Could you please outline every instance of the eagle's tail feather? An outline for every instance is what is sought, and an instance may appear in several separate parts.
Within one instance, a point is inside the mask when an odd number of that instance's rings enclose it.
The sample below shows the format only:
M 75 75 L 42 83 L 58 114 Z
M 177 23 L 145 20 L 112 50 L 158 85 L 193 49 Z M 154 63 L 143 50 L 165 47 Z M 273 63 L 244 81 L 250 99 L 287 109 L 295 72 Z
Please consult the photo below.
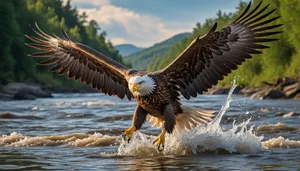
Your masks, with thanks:
M 206 124 L 212 120 L 214 116 L 214 111 L 210 110 L 197 108 L 189 106 L 183 105 L 181 107 L 183 111 L 182 113 L 177 114 L 176 119 L 175 131 L 189 130 L 196 126 L 203 124 Z M 148 115 L 147 119 L 151 124 L 153 128 L 155 126 L 159 128 L 162 127 L 162 126 L 164 122 L 162 119 L 149 115 Z
M 189 130 L 194 127 L 202 124 L 206 124 L 212 120 L 215 112 L 211 110 L 204 109 L 192 107 L 190 106 L 182 105 L 181 107 L 183 111 L 183 113 L 178 114 L 176 117 L 176 121 L 175 130 L 178 131 L 185 130 Z

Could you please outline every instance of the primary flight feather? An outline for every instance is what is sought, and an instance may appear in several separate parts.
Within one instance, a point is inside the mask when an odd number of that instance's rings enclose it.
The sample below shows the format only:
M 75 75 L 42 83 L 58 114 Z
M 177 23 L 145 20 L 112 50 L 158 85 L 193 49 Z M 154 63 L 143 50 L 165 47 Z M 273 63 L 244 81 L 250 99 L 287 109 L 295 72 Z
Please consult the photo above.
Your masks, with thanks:
M 164 137 L 166 132 L 171 133 L 174 131 L 188 130 L 200 124 L 205 124 L 212 120 L 213 111 L 195 108 L 181 104 L 179 96 L 183 95 L 184 98 L 189 99 L 203 93 L 221 80 L 249 58 L 252 58 L 251 54 L 259 54 L 261 49 L 270 48 L 259 43 L 262 43 L 277 40 L 268 36 L 279 34 L 281 31 L 271 31 L 282 25 L 269 25 L 279 17 L 276 16 L 269 19 L 264 19 L 272 14 L 275 10 L 268 10 L 269 5 L 261 7 L 262 1 L 250 11 L 251 1 L 244 12 L 235 20 L 232 23 L 216 32 L 217 22 L 205 36 L 195 38 L 188 47 L 167 67 L 157 72 L 145 72 L 131 69 L 119 63 L 97 51 L 85 45 L 73 41 L 63 29 L 62 32 L 62 38 L 50 36 L 41 31 L 36 24 L 38 38 L 26 35 L 26 37 L 34 42 L 26 44 L 27 46 L 44 51 L 29 55 L 33 57 L 49 57 L 51 58 L 38 64 L 44 65 L 55 65 L 50 71 L 60 74 L 67 74 L 69 78 L 74 78 L 91 86 L 99 91 L 109 95 L 115 95 L 122 99 L 126 96 L 130 100 L 135 97 L 137 104 L 132 121 L 132 126 L 124 131 L 124 135 L 129 141 L 134 131 L 139 130 L 145 121 L 149 120 L 153 126 L 162 127 L 162 133 L 154 141 L 157 145 L 159 149 L 164 147 Z

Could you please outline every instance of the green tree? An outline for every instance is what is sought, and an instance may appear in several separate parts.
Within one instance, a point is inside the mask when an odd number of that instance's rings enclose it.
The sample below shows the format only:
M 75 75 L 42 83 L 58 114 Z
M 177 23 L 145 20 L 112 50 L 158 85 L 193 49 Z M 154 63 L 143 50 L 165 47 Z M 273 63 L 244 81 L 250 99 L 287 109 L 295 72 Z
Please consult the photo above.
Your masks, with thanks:
M 41 59 L 35 59 L 27 56 L 28 53 L 33 53 L 35 50 L 25 47 L 24 43 L 30 41 L 24 38 L 24 34 L 31 35 L 35 35 L 30 26 L 36 22 L 43 31 L 50 34 L 53 33 L 60 36 L 61 28 L 63 28 L 76 40 L 88 45 L 114 59 L 120 62 L 123 62 L 121 57 L 109 41 L 106 40 L 106 34 L 104 31 L 100 32 L 100 26 L 94 21 L 87 21 L 88 16 L 84 13 L 80 15 L 76 8 L 72 7 L 69 0 L 64 6 L 62 0 L 9 0 L 9 1 L 0 1 L 0 12 L 1 16 L 0 27 L 0 57 L 1 61 L 0 66 L 0 84 L 5 84 L 14 81 L 24 81 L 58 85 L 69 85 L 73 86 L 82 85 L 77 82 L 66 79 L 66 77 L 59 77 L 55 74 L 47 72 L 48 68 L 36 66 L 36 63 Z
M 0 24 L 0 38 L 1 36 L 0 43 L 0 61 L 1 59 L 0 68 L 1 69 L 0 76 L 0 84 L 4 84 L 8 82 L 13 80 L 13 70 L 15 61 L 14 60 L 11 53 L 11 46 L 15 32 L 17 27 L 16 18 L 15 20 L 14 6 L 11 0 L 5 3 L 2 1 L 0 4 L 0 13 L 1 17 Z

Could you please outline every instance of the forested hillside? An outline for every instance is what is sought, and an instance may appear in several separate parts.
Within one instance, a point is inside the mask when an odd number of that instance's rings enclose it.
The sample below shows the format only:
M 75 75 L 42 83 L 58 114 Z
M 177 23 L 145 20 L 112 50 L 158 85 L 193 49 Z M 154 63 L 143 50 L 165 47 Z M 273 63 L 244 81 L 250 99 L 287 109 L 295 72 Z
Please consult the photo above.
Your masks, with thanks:
M 180 33 L 182 34 L 178 34 L 162 42 L 156 44 L 150 47 L 137 52 L 126 57 L 124 59 L 125 62 L 131 64 L 133 68 L 143 70 L 147 70 L 147 65 L 149 68 L 148 64 L 155 60 L 159 59 L 168 53 L 168 52 L 173 45 L 174 47 L 174 45 L 190 35 L 190 33 Z
M 247 85 L 256 86 L 260 85 L 262 81 L 270 81 L 283 76 L 295 77 L 300 76 L 300 28 L 299 30 L 300 22 L 300 0 L 264 0 L 263 5 L 270 3 L 270 7 L 266 10 L 270 11 L 275 8 L 278 9 L 270 16 L 282 16 L 272 24 L 285 24 L 276 31 L 283 30 L 282 34 L 275 36 L 279 41 L 268 43 L 265 45 L 272 47 L 263 51 L 263 54 L 258 55 L 254 55 L 254 59 L 247 60 L 239 69 L 228 76 L 222 81 L 220 85 L 229 85 L 236 75 L 238 78 L 238 82 L 243 85 Z M 211 28 L 216 21 L 218 24 L 218 29 L 220 29 L 228 24 L 244 10 L 248 3 L 249 2 L 241 2 L 237 8 L 237 12 L 233 13 L 227 14 L 220 11 L 217 13 L 217 17 L 208 19 L 202 24 L 197 23 L 191 36 L 172 47 L 170 51 L 162 58 L 152 62 L 148 68 L 151 71 L 160 69 L 168 65 L 173 60 L 189 45 L 192 40 L 200 35 L 206 34 Z M 259 3 L 262 0 L 253 0 L 255 4 Z
M 43 31 L 50 34 L 55 33 L 56 35 L 60 35 L 61 28 L 64 28 L 75 40 L 88 45 L 100 51 L 110 57 L 122 63 L 122 59 L 117 50 L 114 49 L 111 43 L 106 40 L 106 33 L 100 30 L 99 26 L 94 20 L 88 21 L 86 14 L 80 15 L 76 9 L 72 8 L 69 0 L 64 6 L 62 0 L 6 0 L 0 2 L 0 14 L 1 18 L 0 23 L 0 75 L 0 85 L 15 81 L 22 82 L 34 82 L 57 85 L 74 85 L 79 83 L 72 81 L 67 81 L 66 77 L 64 76 L 59 77 L 52 73 L 46 72 L 49 68 L 36 66 L 36 59 L 27 56 L 28 53 L 32 53 L 32 49 L 25 46 L 24 42 L 31 42 L 23 36 L 26 34 L 31 35 L 35 35 L 28 24 L 34 25 L 35 21 Z
M 25 46 L 24 42 L 31 42 L 24 37 L 25 34 L 31 35 L 35 35 L 28 24 L 33 25 L 36 21 L 41 29 L 50 34 L 54 33 L 59 36 L 62 27 L 76 40 L 88 45 L 114 59 L 123 63 L 123 60 L 118 52 L 106 38 L 106 34 L 94 20 L 88 21 L 86 14 L 79 14 L 75 8 L 72 8 L 69 1 L 64 6 L 61 0 L 4 0 L 0 2 L 0 12 L 1 16 L 0 25 L 0 85 L 12 82 L 35 82 L 44 84 L 63 85 L 83 85 L 76 81 L 70 81 L 66 77 L 47 72 L 48 67 L 41 67 L 36 65 L 36 59 L 27 56 L 28 53 L 33 53 L 32 49 Z M 238 76 L 239 83 L 245 85 L 258 85 L 263 81 L 270 81 L 280 77 L 286 76 L 295 77 L 300 76 L 300 17 L 300 1 L 296 0 L 264 0 L 263 5 L 270 3 L 269 11 L 275 8 L 278 8 L 272 16 L 278 15 L 282 17 L 275 21 L 275 24 L 285 24 L 277 30 L 282 30 L 284 33 L 274 36 L 280 40 L 266 44 L 272 48 L 264 50 L 262 55 L 254 55 L 254 59 L 248 60 L 237 70 L 225 78 L 220 85 L 228 85 L 232 81 L 234 76 Z M 203 24 L 197 23 L 191 35 L 184 35 L 188 38 L 181 37 L 174 43 L 168 41 L 157 44 L 152 47 L 131 55 L 126 61 L 132 63 L 134 68 L 151 71 L 157 70 L 166 66 L 180 54 L 190 43 L 197 36 L 206 34 L 211 28 L 214 23 L 218 21 L 218 29 L 220 29 L 229 23 L 240 14 L 246 6 L 248 2 L 241 2 L 235 13 L 229 13 L 218 12 L 216 18 L 207 19 Z M 253 2 L 257 3 L 261 0 L 254 0 Z

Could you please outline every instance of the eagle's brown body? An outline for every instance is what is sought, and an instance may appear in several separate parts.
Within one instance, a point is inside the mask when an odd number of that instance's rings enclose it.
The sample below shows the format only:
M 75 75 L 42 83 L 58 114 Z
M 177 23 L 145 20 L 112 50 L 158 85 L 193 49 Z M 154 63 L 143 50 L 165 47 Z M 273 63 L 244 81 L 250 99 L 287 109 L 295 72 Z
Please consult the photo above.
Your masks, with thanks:
M 148 75 L 153 78 L 157 84 L 153 94 L 148 95 L 144 97 L 136 97 L 134 98 L 138 101 L 136 102 L 151 115 L 163 119 L 163 109 L 166 105 L 170 104 L 173 108 L 175 114 L 181 113 L 182 111 L 180 107 L 181 104 L 176 96 L 174 96 L 168 86 L 165 85 L 169 85 L 164 77 L 160 77 L 156 75 Z
M 181 104 L 178 97 L 179 94 L 172 92 L 172 84 L 168 83 L 168 79 L 164 76 L 162 76 L 158 73 L 150 73 L 145 72 L 141 73 L 134 73 L 127 76 L 127 80 L 132 77 L 138 76 L 142 76 L 146 75 L 152 78 L 155 82 L 155 88 L 154 92 L 148 95 L 144 96 L 134 96 L 137 102 L 138 107 L 139 106 L 146 111 L 145 115 L 149 114 L 150 115 L 154 117 L 159 118 L 159 120 L 163 121 L 165 120 L 164 115 L 164 110 L 167 105 L 171 105 L 170 106 L 173 110 L 174 111 L 170 114 L 174 121 L 175 121 L 176 114 L 177 115 L 182 113 Z M 170 128 L 166 128 L 167 131 L 171 133 L 173 130 L 174 125 Z M 146 117 L 142 117 L 145 119 L 143 120 L 137 120 L 141 123 L 137 123 L 137 125 L 139 125 L 145 121 Z M 139 128 L 139 126 L 136 127 Z
M 63 38 L 49 36 L 43 32 L 37 27 L 38 31 L 33 30 L 42 38 L 37 38 L 25 35 L 36 44 L 26 44 L 33 48 L 43 50 L 43 52 L 32 54 L 29 56 L 38 57 L 52 57 L 40 63 L 42 65 L 56 64 L 50 71 L 60 74 L 67 74 L 69 78 L 74 78 L 79 80 L 108 95 L 115 95 L 122 99 L 126 97 L 130 100 L 134 97 L 137 101 L 137 106 L 133 118 L 133 126 L 124 133 L 132 135 L 133 131 L 140 129 L 146 118 L 154 125 L 165 128 L 167 132 L 171 133 L 175 128 L 179 130 L 186 129 L 190 129 L 194 126 L 210 121 L 212 116 L 209 112 L 199 109 L 182 105 L 179 98 L 180 95 L 187 99 L 194 97 L 206 91 L 221 80 L 249 58 L 252 58 L 251 54 L 261 54 L 261 49 L 270 48 L 260 43 L 269 42 L 277 40 L 269 37 L 280 33 L 282 31 L 270 31 L 282 25 L 280 24 L 270 24 L 280 17 L 270 17 L 275 10 L 268 10 L 269 5 L 261 8 L 262 2 L 261 2 L 250 11 L 251 2 L 241 15 L 229 25 L 217 31 L 217 24 L 213 25 L 211 30 L 205 35 L 201 37 L 196 37 L 191 43 L 172 63 L 162 70 L 155 72 L 144 72 L 131 69 L 117 62 L 97 51 L 85 45 L 75 42 L 62 30 Z M 129 79 L 139 76 L 146 76 L 151 77 L 154 82 L 155 87 L 154 91 L 146 95 L 133 95 L 137 91 L 129 88 Z M 159 144 L 164 141 L 158 140 Z

